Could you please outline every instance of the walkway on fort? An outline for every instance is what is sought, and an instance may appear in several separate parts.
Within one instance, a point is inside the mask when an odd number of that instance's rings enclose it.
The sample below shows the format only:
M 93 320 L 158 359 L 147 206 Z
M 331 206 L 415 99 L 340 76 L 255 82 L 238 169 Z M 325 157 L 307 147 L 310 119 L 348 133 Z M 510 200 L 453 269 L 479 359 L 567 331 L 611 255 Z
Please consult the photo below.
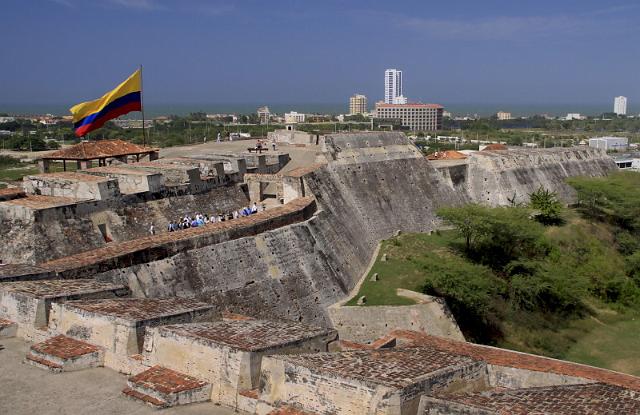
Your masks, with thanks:
M 29 348 L 29 344 L 18 338 L 0 339 L 0 359 L 2 366 L 0 373 L 0 413 L 16 415 L 59 415 L 64 414 L 87 415 L 118 415 L 122 414 L 137 415 L 160 414 L 157 410 L 124 397 L 121 392 L 127 377 L 109 368 L 95 368 L 86 370 L 56 374 L 47 372 L 33 366 L 21 363 Z M 238 412 L 210 403 L 204 403 L 166 409 L 162 410 L 161 415 L 232 415 Z
M 178 232 L 167 232 L 155 235 L 108 245 L 100 248 L 49 261 L 38 265 L 43 269 L 60 273 L 67 277 L 74 277 L 76 273 L 85 273 L 90 268 L 98 267 L 95 271 L 99 272 L 130 265 L 148 262 L 152 259 L 158 259 L 170 256 L 180 252 L 231 240 L 258 234 L 308 219 L 315 212 L 315 202 L 313 198 L 306 197 L 293 200 L 287 204 L 248 216 L 232 220 L 207 224 L 203 226 L 182 230 Z M 66 271 L 73 271 L 70 275 Z

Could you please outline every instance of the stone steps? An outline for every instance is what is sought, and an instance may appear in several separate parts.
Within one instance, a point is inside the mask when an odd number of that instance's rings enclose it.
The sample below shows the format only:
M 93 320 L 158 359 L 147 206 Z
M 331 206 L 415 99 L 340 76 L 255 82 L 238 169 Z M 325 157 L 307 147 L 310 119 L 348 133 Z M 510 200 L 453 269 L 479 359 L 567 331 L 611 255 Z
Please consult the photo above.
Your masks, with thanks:
M 42 342 L 32 345 L 25 359 L 26 363 L 54 372 L 73 371 L 102 366 L 104 358 L 102 350 L 94 345 L 62 335 L 58 335 Z
M 127 388 L 123 389 L 123 394 L 128 397 L 134 399 L 139 400 L 153 407 L 162 408 L 201 402 L 205 402 L 210 400 L 212 388 L 211 384 L 184 374 L 161 366 L 155 366 L 147 370 L 129 378 Z

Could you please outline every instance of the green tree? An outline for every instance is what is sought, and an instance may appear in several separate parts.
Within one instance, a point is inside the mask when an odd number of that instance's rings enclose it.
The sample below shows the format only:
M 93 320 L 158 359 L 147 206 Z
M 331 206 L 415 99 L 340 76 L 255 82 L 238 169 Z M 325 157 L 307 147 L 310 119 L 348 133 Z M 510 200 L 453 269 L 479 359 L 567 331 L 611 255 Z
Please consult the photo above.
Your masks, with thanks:
M 562 205 L 558 199 L 556 193 L 544 188 L 541 185 L 537 190 L 529 195 L 530 201 L 530 207 L 536 211 L 535 216 L 536 220 L 545 225 L 556 225 L 561 223 L 562 219 L 561 215 L 562 211 Z
M 488 231 L 489 227 L 486 221 L 487 216 L 487 208 L 477 204 L 470 204 L 459 208 L 442 208 L 437 211 L 438 215 L 456 228 L 459 233 L 465 240 L 465 249 L 467 253 L 471 252 L 472 244 L 477 240 L 485 235 Z

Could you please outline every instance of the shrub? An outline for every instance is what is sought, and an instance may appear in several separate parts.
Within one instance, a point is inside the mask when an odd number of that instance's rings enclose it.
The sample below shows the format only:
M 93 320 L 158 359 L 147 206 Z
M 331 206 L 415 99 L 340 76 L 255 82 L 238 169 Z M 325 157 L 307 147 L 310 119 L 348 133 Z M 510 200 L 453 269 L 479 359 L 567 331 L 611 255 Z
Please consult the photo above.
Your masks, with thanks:
M 530 207 L 538 211 L 535 215 L 536 220 L 544 225 L 558 225 L 562 223 L 562 219 L 561 215 L 562 211 L 562 205 L 557 198 L 557 194 L 546 189 L 540 186 L 539 189 L 529 195 L 530 199 Z

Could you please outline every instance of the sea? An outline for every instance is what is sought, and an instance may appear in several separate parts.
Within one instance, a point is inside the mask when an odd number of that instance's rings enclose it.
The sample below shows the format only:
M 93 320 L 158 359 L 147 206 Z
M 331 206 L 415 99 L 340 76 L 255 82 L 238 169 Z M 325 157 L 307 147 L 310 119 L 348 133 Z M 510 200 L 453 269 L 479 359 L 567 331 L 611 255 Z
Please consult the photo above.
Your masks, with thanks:
M 150 103 L 145 106 L 145 116 L 149 118 L 166 115 L 174 115 L 183 116 L 196 112 L 232 114 L 248 114 L 255 113 L 259 107 L 267 105 L 272 113 L 282 113 L 292 111 L 310 114 L 343 114 L 348 112 L 348 105 L 344 103 L 277 103 L 261 102 L 259 103 L 200 103 L 158 104 Z M 596 116 L 613 110 L 613 103 L 592 104 L 576 103 L 557 104 L 553 103 L 520 104 L 498 103 L 493 104 L 481 103 L 452 103 L 440 102 L 445 108 L 455 116 L 479 116 L 484 117 L 492 115 L 499 111 L 511 112 L 514 117 L 538 115 L 563 116 L 569 113 Z M 69 109 L 74 103 L 58 104 L 20 104 L 0 103 L 0 113 L 7 113 L 11 115 L 39 115 L 50 114 L 60 116 L 70 114 Z M 627 114 L 634 115 L 640 113 L 640 107 L 629 106 Z M 129 118 L 140 119 L 139 113 L 132 113 Z

